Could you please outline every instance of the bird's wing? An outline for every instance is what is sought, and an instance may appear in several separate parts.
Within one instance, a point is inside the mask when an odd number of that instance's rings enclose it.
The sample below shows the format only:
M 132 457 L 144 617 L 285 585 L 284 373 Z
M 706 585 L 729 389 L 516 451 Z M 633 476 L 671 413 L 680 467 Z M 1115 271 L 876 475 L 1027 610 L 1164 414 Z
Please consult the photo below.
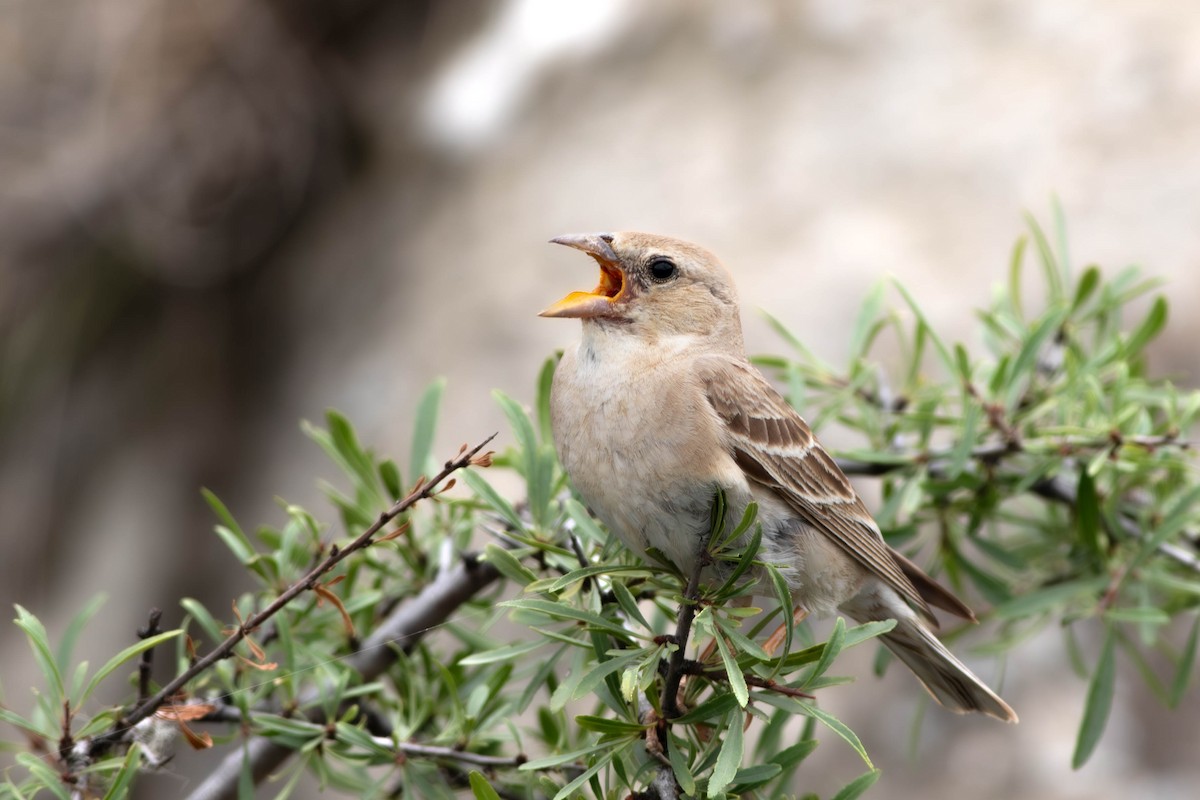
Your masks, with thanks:
M 859 563 L 905 598 L 926 620 L 933 620 L 929 607 L 890 552 L 874 520 L 839 467 L 816 440 L 809 426 L 756 369 L 742 360 L 721 356 L 706 356 L 698 359 L 698 371 L 708 401 L 725 425 L 728 444 L 737 463 L 751 480 L 774 490 L 805 523 L 830 537 Z

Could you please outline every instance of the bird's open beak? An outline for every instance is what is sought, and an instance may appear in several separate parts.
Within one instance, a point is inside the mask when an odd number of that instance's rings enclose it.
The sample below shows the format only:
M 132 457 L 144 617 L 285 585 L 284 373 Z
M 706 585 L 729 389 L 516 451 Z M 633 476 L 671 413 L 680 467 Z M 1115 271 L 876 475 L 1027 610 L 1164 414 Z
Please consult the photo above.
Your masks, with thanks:
M 564 317 L 587 318 L 605 316 L 613 314 L 613 306 L 621 297 L 625 288 L 625 277 L 617 256 L 611 246 L 612 236 L 608 234 L 575 234 L 557 237 L 549 241 L 580 250 L 592 256 L 600 266 L 601 273 L 597 287 L 590 292 L 574 291 L 540 313 L 544 317 Z

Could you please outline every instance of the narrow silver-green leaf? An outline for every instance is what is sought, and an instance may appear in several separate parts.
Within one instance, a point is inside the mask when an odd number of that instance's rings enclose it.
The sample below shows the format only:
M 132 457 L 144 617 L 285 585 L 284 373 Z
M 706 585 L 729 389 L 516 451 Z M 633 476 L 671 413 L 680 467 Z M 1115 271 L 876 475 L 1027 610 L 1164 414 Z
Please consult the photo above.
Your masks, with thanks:
M 1195 664 L 1198 644 L 1200 640 L 1200 617 L 1197 617 L 1193 624 L 1187 641 L 1180 655 L 1175 674 L 1169 692 L 1169 703 L 1171 708 L 1176 708 L 1182 700 L 1193 678 L 1193 668 Z
M 1078 769 L 1084 765 L 1091 756 L 1103 733 L 1109 717 L 1115 688 L 1115 647 L 1116 637 L 1114 629 L 1109 625 L 1106 635 L 1100 657 L 1089 685 L 1082 719 L 1072 760 L 1072 769 Z
M 431 465 L 431 452 L 437 425 L 441 400 L 446 383 L 445 378 L 438 378 L 431 383 L 423 393 L 418 403 L 414 425 L 409 465 L 410 480 L 416 481 L 417 476 L 428 475 L 432 472 Z
M 143 652 L 178 636 L 183 632 L 180 628 L 155 635 L 142 640 L 124 649 L 110 659 L 97 671 L 88 684 L 76 705 L 81 705 L 89 699 L 99 684 L 101 682 L 120 666 Z
M 675 777 L 686 796 L 691 797 L 695 795 L 697 790 L 696 781 L 690 766 L 682 751 L 683 743 L 681 739 L 673 738 L 668 753 L 669 760 Z
M 1168 314 L 1168 305 L 1165 297 L 1160 296 L 1155 299 L 1147 316 L 1126 342 L 1125 349 L 1127 357 L 1135 356 L 1152 340 L 1160 333 L 1165 326 Z
M 877 768 L 872 770 L 858 777 L 846 785 L 833 796 L 832 800 L 855 800 L 878 781 L 882 773 Z
M 593 613 L 572 607 L 563 603 L 536 599 L 515 599 L 499 604 L 514 609 L 536 612 L 555 619 L 579 621 L 598 629 L 624 636 L 637 636 L 614 621 Z
M 801 703 L 801 705 L 810 716 L 814 717 L 829 729 L 845 740 L 863 760 L 869 768 L 875 769 L 859 737 L 845 724 L 828 712 L 811 703 Z
M 566 800 L 566 798 L 573 797 L 578 789 L 591 780 L 600 770 L 605 768 L 631 745 L 633 741 L 626 741 L 609 750 L 603 752 L 597 756 L 594 764 L 565 786 L 554 796 L 553 800 Z
M 1080 539 L 1091 554 L 1096 557 L 1102 556 L 1101 531 L 1101 516 L 1098 496 L 1095 486 L 1094 478 L 1085 471 L 1080 474 L 1077 490 L 1076 503 L 1076 516 Z
M 468 469 L 457 473 L 482 501 L 498 513 L 517 531 L 525 531 L 525 525 L 510 502 L 504 498 L 475 470 Z
M 476 800 L 501 800 L 500 796 L 483 775 L 479 771 L 472 770 L 468 776 L 470 787 Z
M 715 766 L 709 780 L 707 798 L 720 797 L 733 780 L 742 762 L 744 745 L 742 711 L 736 710 L 731 713 L 724 728 L 724 736 Z
M 546 641 L 536 640 L 535 641 L 523 642 L 483 651 L 472 653 L 459 660 L 459 665 L 470 666 L 487 664 L 511 660 L 534 651 L 546 645 Z
M 869 290 L 855 320 L 852 330 L 849 351 L 850 359 L 860 359 L 864 357 L 871 338 L 871 334 L 881 313 L 883 305 L 886 283 L 878 280 Z
M 727 676 L 731 690 L 736 698 L 740 707 L 745 708 L 749 699 L 749 695 L 745 678 L 730 648 L 720 630 L 716 630 L 715 638 L 718 648 Z
M 547 442 L 552 440 L 552 429 L 551 422 L 550 401 L 553 378 L 557 363 L 557 358 L 551 357 L 544 362 L 538 377 L 537 386 L 537 404 L 539 431 L 542 441 Z
M 53 706 L 58 707 L 65 697 L 65 687 L 62 675 L 59 670 L 44 627 L 38 618 L 19 604 L 15 606 L 18 616 L 14 621 L 26 634 L 35 658 L 42 673 L 53 692 L 50 699 Z
M 106 594 L 100 593 L 89 600 L 82 610 L 73 617 L 62 637 L 56 651 L 56 662 L 61 672 L 65 672 L 70 668 L 74 647 L 87 624 L 103 605 L 106 600 Z
M 484 555 L 484 560 L 492 564 L 504 576 L 521 586 L 526 586 L 537 579 L 537 575 L 527 567 L 506 548 L 499 546 L 494 543 L 488 543 L 485 548 Z
M 823 648 L 821 657 L 812 671 L 811 678 L 817 678 L 826 672 L 842 649 L 845 639 L 846 627 L 844 618 L 838 616 L 833 629 Z
M 226 638 L 222 631 L 222 627 L 206 608 L 198 601 L 192 598 L 184 598 L 180 600 L 180 604 L 204 631 L 213 643 L 217 643 Z

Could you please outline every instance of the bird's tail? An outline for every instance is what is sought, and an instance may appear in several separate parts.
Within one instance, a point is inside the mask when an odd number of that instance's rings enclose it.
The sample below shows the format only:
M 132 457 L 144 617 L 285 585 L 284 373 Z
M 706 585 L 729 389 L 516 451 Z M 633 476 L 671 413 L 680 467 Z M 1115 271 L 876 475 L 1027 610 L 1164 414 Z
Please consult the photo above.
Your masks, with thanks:
M 897 620 L 896 627 L 881 637 L 883 642 L 916 676 L 935 700 L 955 713 L 979 712 L 1007 722 L 1015 723 L 1019 720 L 1012 708 L 1008 705 L 951 653 L 923 623 L 914 617 Z

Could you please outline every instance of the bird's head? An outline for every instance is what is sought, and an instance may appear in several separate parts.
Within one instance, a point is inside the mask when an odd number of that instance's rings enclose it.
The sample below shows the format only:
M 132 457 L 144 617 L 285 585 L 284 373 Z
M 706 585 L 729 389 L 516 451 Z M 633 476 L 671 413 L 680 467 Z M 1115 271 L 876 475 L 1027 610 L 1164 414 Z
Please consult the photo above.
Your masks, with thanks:
M 588 253 L 600 266 L 600 280 L 591 292 L 572 292 L 542 312 L 540 316 L 581 318 L 586 325 L 592 323 L 642 336 L 690 336 L 734 349 L 740 349 L 742 339 L 736 292 L 729 273 L 715 256 L 701 247 L 669 237 L 634 232 L 566 235 L 550 240 Z

